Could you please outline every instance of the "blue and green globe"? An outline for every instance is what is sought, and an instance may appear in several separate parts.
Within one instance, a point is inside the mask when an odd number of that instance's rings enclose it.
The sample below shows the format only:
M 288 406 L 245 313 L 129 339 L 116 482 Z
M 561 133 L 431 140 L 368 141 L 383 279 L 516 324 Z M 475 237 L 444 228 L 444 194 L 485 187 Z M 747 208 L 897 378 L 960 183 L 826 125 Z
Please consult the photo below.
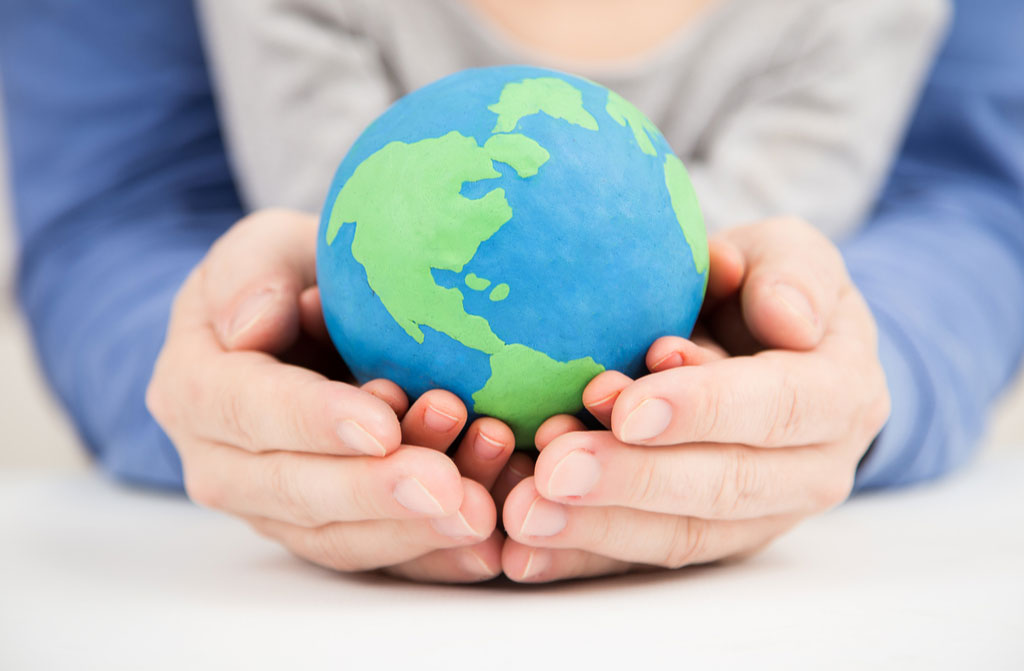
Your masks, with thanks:
M 335 345 L 358 381 L 388 377 L 415 397 L 432 388 L 448 389 L 462 398 L 473 415 L 492 415 L 510 424 L 519 446 L 531 446 L 535 430 L 549 415 L 580 412 L 582 388 L 598 373 L 613 368 L 635 377 L 643 372 L 646 348 L 660 335 L 689 335 L 703 299 L 708 269 L 707 233 L 686 171 L 656 127 L 628 101 L 602 86 L 571 75 L 529 67 L 498 67 L 462 71 L 404 97 L 367 128 L 345 157 L 331 187 L 319 231 L 317 271 L 326 323 Z

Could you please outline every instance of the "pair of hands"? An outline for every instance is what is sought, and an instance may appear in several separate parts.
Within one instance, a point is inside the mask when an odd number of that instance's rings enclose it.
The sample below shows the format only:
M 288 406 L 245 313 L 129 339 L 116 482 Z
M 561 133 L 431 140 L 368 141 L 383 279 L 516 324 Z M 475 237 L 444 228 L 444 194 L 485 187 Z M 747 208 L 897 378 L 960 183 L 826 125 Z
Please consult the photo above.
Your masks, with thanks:
M 538 459 L 515 452 L 511 430 L 493 417 L 475 420 L 450 459 L 445 453 L 466 426 L 466 409 L 455 395 L 434 390 L 411 403 L 395 384 L 379 379 L 358 387 L 343 382 L 345 369 L 316 371 L 327 362 L 338 362 L 324 327 L 315 280 L 316 218 L 270 210 L 245 219 L 218 241 L 183 285 L 173 308 L 168 334 L 146 401 L 180 452 L 188 494 L 198 503 L 239 517 L 301 557 L 341 571 L 379 570 L 420 581 L 475 582 L 505 574 L 514 581 L 539 582 L 616 573 L 649 566 L 675 567 L 752 554 L 804 518 L 839 504 L 849 495 L 857 464 L 888 416 L 888 394 L 878 357 L 874 322 L 834 246 L 806 223 L 776 219 L 731 231 L 713 240 L 707 304 L 695 339 L 661 338 L 647 352 L 649 375 L 634 381 L 612 370 L 596 377 L 584 392 L 584 404 L 606 430 L 588 432 L 574 416 L 551 417 L 537 432 Z M 505 533 L 496 530 L 499 510 Z

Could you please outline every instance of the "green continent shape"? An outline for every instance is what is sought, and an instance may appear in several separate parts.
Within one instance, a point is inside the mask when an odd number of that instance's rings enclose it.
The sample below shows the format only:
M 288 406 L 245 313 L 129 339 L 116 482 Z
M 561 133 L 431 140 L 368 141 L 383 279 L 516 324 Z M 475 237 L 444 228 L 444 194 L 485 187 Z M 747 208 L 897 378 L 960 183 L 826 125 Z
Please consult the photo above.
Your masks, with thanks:
M 549 152 L 533 139 L 521 134 L 497 134 L 488 139 L 483 147 L 494 160 L 507 164 L 515 170 L 520 178 L 527 178 L 535 176 L 539 170 L 550 158 Z
M 628 125 L 632 132 L 642 152 L 655 157 L 657 153 L 651 138 L 659 132 L 657 128 L 642 112 L 629 102 L 614 92 L 609 91 L 608 101 L 606 107 L 606 112 L 620 125 L 624 127 Z
M 532 446 L 536 431 L 547 417 L 563 413 L 576 413 L 582 409 L 582 391 L 592 378 L 606 369 L 589 357 L 568 362 L 559 362 L 542 353 L 520 344 L 512 344 L 505 347 L 490 357 L 491 375 L 484 387 L 473 394 L 474 409 L 477 413 L 494 416 L 506 422 L 514 432 L 517 446 Z
M 475 291 L 482 291 L 488 288 L 491 284 L 490 280 L 485 279 L 478 276 L 473 273 L 469 273 L 465 278 L 465 283 L 468 288 Z
M 495 287 L 489 295 L 489 299 L 494 302 L 498 302 L 507 298 L 510 292 L 510 288 L 508 284 L 502 283 Z
M 507 135 L 500 143 L 480 147 L 474 139 L 452 131 L 444 136 L 411 143 L 391 142 L 363 161 L 351 175 L 335 201 L 328 224 L 327 243 L 332 244 L 343 224 L 356 223 L 351 255 L 366 269 L 368 283 L 394 320 L 417 342 L 424 342 L 423 325 L 446 334 L 466 346 L 488 354 L 498 353 L 505 345 L 483 317 L 466 313 L 461 290 L 439 286 L 434 280 L 431 268 L 461 272 L 480 246 L 513 217 L 503 189 L 498 188 L 475 200 L 460 195 L 463 183 L 502 177 L 491 161 L 507 162 L 519 174 L 534 172 L 543 162 L 537 143 L 524 136 Z
M 503 89 L 499 101 L 487 107 L 499 117 L 492 133 L 506 133 L 514 130 L 522 118 L 542 112 L 555 119 L 560 119 L 589 130 L 598 131 L 598 124 L 595 118 L 584 108 L 582 94 L 580 90 L 562 79 L 549 77 L 527 79 L 507 84 Z
M 674 212 L 691 250 L 697 274 L 704 273 L 709 267 L 709 254 L 706 230 L 697 198 L 684 166 L 676 156 L 668 154 L 664 166 L 665 180 Z

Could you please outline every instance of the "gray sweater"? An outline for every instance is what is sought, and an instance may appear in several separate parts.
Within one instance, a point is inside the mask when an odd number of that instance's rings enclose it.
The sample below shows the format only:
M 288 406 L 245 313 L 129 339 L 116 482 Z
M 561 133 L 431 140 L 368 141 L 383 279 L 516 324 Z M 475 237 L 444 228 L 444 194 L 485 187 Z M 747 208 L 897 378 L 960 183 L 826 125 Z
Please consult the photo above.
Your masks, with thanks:
M 462 68 L 519 63 L 563 69 L 600 82 L 632 101 L 659 126 L 690 172 L 710 230 L 774 215 L 791 214 L 804 217 L 835 238 L 858 226 L 875 199 L 946 24 L 947 0 L 719 0 L 671 39 L 636 60 L 600 67 L 553 61 L 530 52 L 485 17 L 458 0 L 198 0 L 232 162 L 248 208 L 280 206 L 319 211 L 335 169 L 361 131 L 400 96 Z

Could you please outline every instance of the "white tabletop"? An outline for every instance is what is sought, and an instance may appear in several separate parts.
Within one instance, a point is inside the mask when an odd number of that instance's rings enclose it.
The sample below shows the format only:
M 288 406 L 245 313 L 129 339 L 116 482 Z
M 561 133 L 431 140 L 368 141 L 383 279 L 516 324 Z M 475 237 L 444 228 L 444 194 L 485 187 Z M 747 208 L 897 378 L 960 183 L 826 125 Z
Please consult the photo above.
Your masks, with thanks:
M 986 454 L 974 466 L 943 482 L 898 492 L 861 496 L 823 517 L 808 522 L 756 558 L 739 564 L 531 588 L 500 582 L 474 587 L 421 586 L 375 576 L 340 576 L 303 563 L 228 518 L 196 508 L 177 496 L 127 489 L 91 473 L 0 472 L 0 669 L 169 669 L 432 668 L 694 668 L 877 668 L 1024 669 L 1024 453 L 1003 450 Z

